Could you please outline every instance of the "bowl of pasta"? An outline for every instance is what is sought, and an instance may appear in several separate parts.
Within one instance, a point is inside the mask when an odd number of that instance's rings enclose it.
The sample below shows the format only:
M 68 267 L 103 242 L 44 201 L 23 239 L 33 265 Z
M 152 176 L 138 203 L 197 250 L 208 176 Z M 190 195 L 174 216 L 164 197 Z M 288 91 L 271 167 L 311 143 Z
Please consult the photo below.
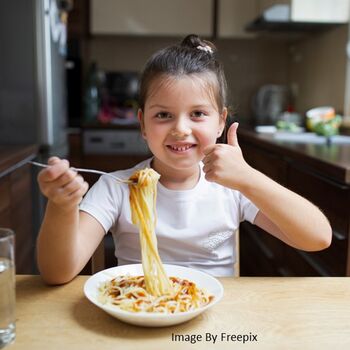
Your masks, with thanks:
M 164 269 L 170 282 L 171 292 L 161 293 L 155 295 L 149 294 L 144 275 L 142 264 L 131 264 L 110 268 L 96 273 L 87 280 L 84 286 L 85 296 L 94 304 L 109 314 L 124 322 L 135 325 L 147 327 L 164 327 L 186 322 L 212 307 L 223 297 L 223 288 L 221 283 L 215 278 L 201 271 L 181 266 L 164 264 Z

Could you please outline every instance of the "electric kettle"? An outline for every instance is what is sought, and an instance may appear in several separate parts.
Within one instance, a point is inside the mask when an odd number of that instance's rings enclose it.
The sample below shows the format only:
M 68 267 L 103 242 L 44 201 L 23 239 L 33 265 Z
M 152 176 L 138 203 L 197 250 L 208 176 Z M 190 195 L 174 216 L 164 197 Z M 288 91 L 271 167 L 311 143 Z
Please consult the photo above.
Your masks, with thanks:
M 261 86 L 254 97 L 253 102 L 253 108 L 255 119 L 255 123 L 258 125 L 275 125 L 280 115 L 288 108 L 290 96 L 288 87 L 284 85 L 275 85 L 271 84 Z

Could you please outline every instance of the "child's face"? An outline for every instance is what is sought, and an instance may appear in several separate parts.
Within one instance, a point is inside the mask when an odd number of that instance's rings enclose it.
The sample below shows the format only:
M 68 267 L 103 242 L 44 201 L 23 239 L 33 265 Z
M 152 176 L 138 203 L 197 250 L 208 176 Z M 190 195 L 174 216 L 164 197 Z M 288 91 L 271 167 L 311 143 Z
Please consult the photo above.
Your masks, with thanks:
M 223 130 L 227 113 L 226 108 L 219 113 L 215 100 L 202 79 L 198 77 L 190 77 L 159 79 L 152 83 L 149 95 L 145 103 L 144 114 L 140 111 L 139 116 L 141 123 L 143 136 L 147 141 L 149 147 L 156 159 L 165 165 L 174 169 L 184 169 L 198 166 L 198 162 L 202 160 L 204 156 L 203 150 L 209 145 L 215 144 L 216 140 L 221 134 Z

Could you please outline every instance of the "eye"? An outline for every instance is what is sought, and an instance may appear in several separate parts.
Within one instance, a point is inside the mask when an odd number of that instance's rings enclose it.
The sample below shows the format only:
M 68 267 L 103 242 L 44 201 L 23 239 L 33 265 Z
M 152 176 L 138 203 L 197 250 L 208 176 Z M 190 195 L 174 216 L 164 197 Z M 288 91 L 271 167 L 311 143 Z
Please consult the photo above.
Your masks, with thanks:
M 195 111 L 191 113 L 191 117 L 195 118 L 197 119 L 202 118 L 206 116 L 206 113 L 205 113 L 201 111 Z
M 157 119 L 164 120 L 172 118 L 171 114 L 170 114 L 166 112 L 159 112 L 161 113 L 157 113 L 155 116 Z

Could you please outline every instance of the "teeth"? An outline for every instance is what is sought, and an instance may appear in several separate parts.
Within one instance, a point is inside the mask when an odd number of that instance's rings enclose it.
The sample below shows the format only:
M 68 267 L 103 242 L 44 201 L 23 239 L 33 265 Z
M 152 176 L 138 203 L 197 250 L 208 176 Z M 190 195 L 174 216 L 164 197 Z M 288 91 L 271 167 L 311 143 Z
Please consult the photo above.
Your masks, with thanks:
M 184 151 L 189 149 L 190 147 L 191 149 L 191 145 L 181 146 L 180 147 L 172 145 L 171 148 L 176 151 Z

